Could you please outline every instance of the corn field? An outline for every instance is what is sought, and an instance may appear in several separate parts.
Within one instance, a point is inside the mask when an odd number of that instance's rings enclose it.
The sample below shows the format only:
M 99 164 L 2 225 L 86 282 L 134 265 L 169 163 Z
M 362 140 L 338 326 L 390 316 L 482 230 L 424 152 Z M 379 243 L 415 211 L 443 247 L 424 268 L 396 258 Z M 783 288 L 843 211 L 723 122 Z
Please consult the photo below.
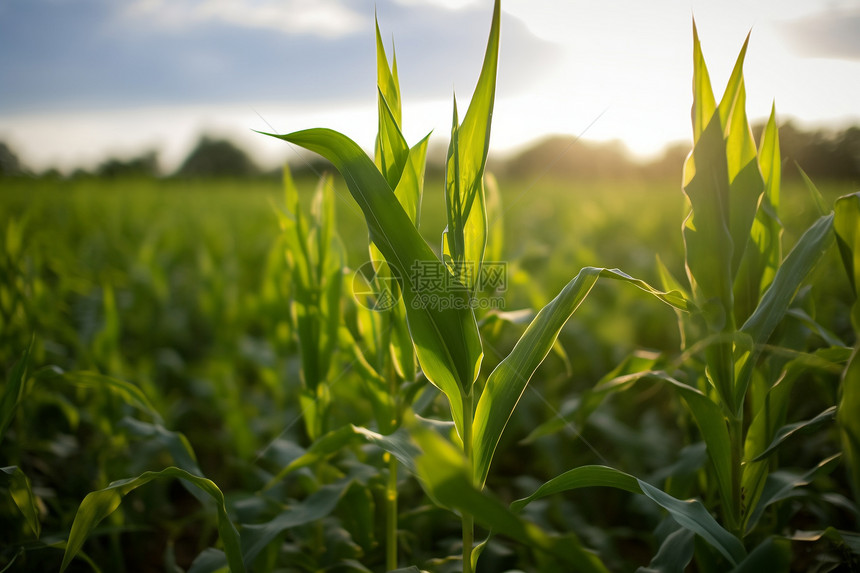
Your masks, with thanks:
M 712 87 L 694 23 L 692 149 L 675 179 L 623 186 L 552 179 L 495 179 L 488 167 L 501 29 L 496 0 L 474 92 L 466 105 L 454 100 L 451 131 L 407 143 L 396 61 L 376 28 L 378 135 L 370 155 L 345 134 L 323 128 L 268 135 L 329 160 L 334 171 L 296 178 L 286 166 L 282 182 L 116 180 L 10 180 L 1 192 L 0 313 L 0 571 L 343 572 L 853 571 L 860 569 L 860 362 L 856 350 L 860 280 L 860 195 L 845 181 L 813 181 L 781 156 L 775 107 L 758 141 L 749 126 L 743 70 L 746 42 L 719 99 Z M 430 138 L 449 140 L 442 177 L 426 173 Z

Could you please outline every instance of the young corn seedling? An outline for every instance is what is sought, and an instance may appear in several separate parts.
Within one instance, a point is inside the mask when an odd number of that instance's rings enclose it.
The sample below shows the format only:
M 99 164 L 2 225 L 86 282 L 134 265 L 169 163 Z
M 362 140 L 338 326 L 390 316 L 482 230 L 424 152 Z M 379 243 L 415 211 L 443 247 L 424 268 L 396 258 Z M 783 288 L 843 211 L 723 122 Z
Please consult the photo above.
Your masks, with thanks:
M 342 244 L 336 230 L 334 192 L 330 179 L 324 175 L 320 180 L 314 196 L 310 219 L 303 213 L 298 192 L 288 167 L 284 167 L 284 186 L 287 211 L 278 213 L 287 258 L 292 280 L 292 319 L 295 329 L 301 360 L 301 410 L 309 440 L 314 442 L 328 431 L 327 420 L 331 403 L 329 376 L 335 362 L 341 317 L 341 297 L 344 257 Z
M 471 573 L 482 546 L 474 547 L 474 521 L 526 542 L 570 565 L 592 570 L 603 570 L 598 560 L 573 539 L 561 543 L 528 524 L 482 491 L 498 441 L 527 383 L 554 344 L 561 329 L 601 276 L 629 282 L 671 305 L 685 310 L 685 301 L 673 293 L 663 293 L 617 270 L 585 268 L 534 319 L 514 348 L 481 385 L 477 383 L 484 353 L 474 311 L 475 289 L 484 258 L 488 229 L 484 180 L 495 91 L 500 21 L 500 1 L 496 1 L 485 59 L 475 92 L 462 124 L 458 117 L 456 103 L 446 168 L 446 204 L 448 225 L 443 235 L 441 260 L 419 234 L 410 211 L 407 189 L 414 189 L 418 181 L 391 175 L 404 170 L 412 153 L 398 132 L 399 97 L 384 87 L 394 72 L 380 84 L 381 115 L 376 164 L 349 138 L 329 129 L 313 129 L 282 135 L 268 134 L 318 153 L 336 165 L 365 217 L 371 240 L 394 273 L 403 301 L 409 332 L 422 372 L 447 398 L 456 432 L 454 445 L 415 425 L 412 430 L 424 453 L 413 462 L 429 495 L 440 504 L 461 513 L 463 539 L 462 570 Z M 398 101 L 393 107 L 388 97 Z

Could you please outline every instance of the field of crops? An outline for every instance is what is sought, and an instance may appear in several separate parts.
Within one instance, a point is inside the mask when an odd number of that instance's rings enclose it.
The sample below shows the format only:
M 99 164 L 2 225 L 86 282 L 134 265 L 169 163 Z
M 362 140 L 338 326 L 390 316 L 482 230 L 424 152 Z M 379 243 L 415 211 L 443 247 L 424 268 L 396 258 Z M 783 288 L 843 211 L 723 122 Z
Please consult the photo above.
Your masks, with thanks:
M 860 358 L 855 357 L 860 269 L 860 198 L 851 182 L 811 181 L 782 162 L 774 116 L 755 142 L 744 111 L 743 51 L 722 100 L 715 100 L 697 42 L 694 51 L 693 153 L 675 177 L 664 181 L 588 182 L 541 177 L 494 180 L 485 170 L 499 40 L 497 7 L 482 73 L 462 121 L 455 112 L 445 177 L 423 179 L 427 139 L 409 146 L 402 137 L 399 85 L 379 39 L 379 134 L 372 160 L 343 135 L 320 129 L 278 136 L 330 159 L 335 173 L 277 180 L 5 179 L 0 192 L 0 368 L 0 571 L 478 571 L 851 571 L 860 569 Z

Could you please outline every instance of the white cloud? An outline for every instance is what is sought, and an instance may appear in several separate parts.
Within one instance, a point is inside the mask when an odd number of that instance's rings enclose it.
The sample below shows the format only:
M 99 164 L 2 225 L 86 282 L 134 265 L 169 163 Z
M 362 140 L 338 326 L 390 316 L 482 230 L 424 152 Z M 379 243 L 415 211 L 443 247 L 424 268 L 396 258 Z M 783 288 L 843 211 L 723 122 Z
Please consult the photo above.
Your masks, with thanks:
M 409 7 L 415 6 L 426 5 L 441 7 L 446 9 L 453 10 L 470 7 L 477 4 L 477 0 L 393 0 L 398 4 Z
M 295 34 L 309 34 L 327 38 L 339 37 L 367 29 L 367 17 L 353 10 L 339 0 L 136 0 L 126 9 L 125 16 L 135 19 L 147 18 L 167 27 L 180 29 L 184 27 L 213 22 L 217 22 L 249 28 L 270 29 Z

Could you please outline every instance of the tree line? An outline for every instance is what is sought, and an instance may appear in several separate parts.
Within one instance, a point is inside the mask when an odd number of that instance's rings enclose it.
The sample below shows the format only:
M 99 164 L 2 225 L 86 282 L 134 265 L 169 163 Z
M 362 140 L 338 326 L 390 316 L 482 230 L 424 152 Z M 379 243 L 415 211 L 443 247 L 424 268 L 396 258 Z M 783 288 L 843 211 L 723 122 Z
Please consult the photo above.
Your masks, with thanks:
M 537 142 L 518 154 L 504 159 L 491 157 L 489 168 L 501 177 L 528 178 L 547 175 L 559 178 L 617 180 L 671 178 L 677 176 L 690 149 L 690 142 L 680 142 L 667 146 L 658 158 L 645 162 L 634 160 L 621 142 L 596 143 L 578 140 L 570 136 L 552 136 Z M 130 159 L 108 158 L 91 170 L 78 169 L 66 177 L 126 178 L 132 177 L 211 178 L 215 177 L 246 178 L 279 177 L 279 169 L 267 170 L 257 165 L 246 151 L 231 141 L 203 135 L 176 170 L 166 174 L 160 170 L 157 151 L 148 151 Z M 780 127 L 780 144 L 782 157 L 790 166 L 796 163 L 815 180 L 846 180 L 860 182 L 860 125 L 837 130 L 803 130 L 791 121 Z M 0 177 L 62 177 L 54 168 L 37 174 L 24 165 L 9 146 L 0 141 Z M 428 174 L 441 174 L 444 170 L 445 149 L 437 149 L 428 159 Z M 295 172 L 321 172 L 329 167 L 324 160 L 317 159 L 294 167 Z M 753 125 L 754 136 L 759 139 L 763 124 Z M 797 169 L 785 169 L 787 177 L 797 177 Z

